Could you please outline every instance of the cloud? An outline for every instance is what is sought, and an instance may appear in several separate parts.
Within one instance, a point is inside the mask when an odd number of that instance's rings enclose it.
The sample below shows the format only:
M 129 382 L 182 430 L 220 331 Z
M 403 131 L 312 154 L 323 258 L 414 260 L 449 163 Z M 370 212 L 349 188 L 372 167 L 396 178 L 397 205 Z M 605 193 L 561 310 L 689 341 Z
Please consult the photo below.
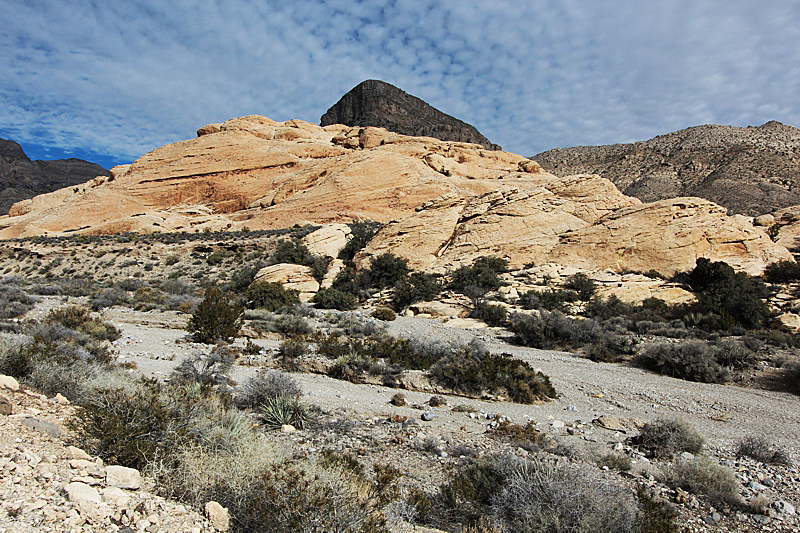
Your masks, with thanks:
M 298 118 L 314 122 L 351 87 L 368 78 L 382 79 L 471 124 L 506 149 L 527 155 L 558 146 L 628 142 L 702 123 L 759 124 L 774 119 L 799 126 L 800 43 L 800 0 L 769 3 L 668 0 L 648 5 L 628 0 L 592 2 L 544 0 L 520 2 L 350 0 L 230 2 L 126 0 L 65 0 L 60 2 L 0 0 L 5 19 L 0 35 L 0 133 L 2 137 L 69 150 L 108 153 L 123 163 L 165 143 L 188 138 L 202 125 L 256 112 L 278 120 Z

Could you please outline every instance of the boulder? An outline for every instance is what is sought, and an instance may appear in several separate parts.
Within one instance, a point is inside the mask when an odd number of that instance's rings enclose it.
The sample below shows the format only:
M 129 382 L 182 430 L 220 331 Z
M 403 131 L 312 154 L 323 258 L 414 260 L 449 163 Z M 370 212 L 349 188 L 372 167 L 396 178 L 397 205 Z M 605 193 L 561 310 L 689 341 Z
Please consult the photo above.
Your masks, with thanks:
M 302 241 L 311 253 L 318 256 L 327 256 L 332 258 L 336 258 L 339 252 L 346 244 L 351 232 L 347 224 L 338 223 L 336 224 L 327 224 L 315 231 L 303 237 Z
M 108 486 L 124 489 L 130 489 L 135 490 L 140 488 L 142 484 L 142 477 L 139 471 L 135 469 L 117 465 L 113 465 L 105 467 L 106 477 L 106 482 Z
M 79 505 L 92 504 L 96 505 L 101 503 L 101 496 L 97 489 L 83 482 L 71 482 L 64 486 L 64 490 L 66 493 L 69 500 L 78 504 Z
M 253 284 L 265 282 L 272 283 L 282 283 L 284 288 L 298 291 L 298 295 L 301 302 L 309 302 L 320 288 L 320 284 L 314 278 L 311 273 L 311 268 L 303 265 L 283 263 L 269 266 L 259 270 L 254 279 Z
M 339 273 L 345 266 L 344 261 L 340 259 L 334 259 L 330 264 L 321 284 L 321 288 L 330 288 Z
M 20 422 L 24 425 L 39 432 L 46 434 L 52 437 L 59 438 L 62 434 L 61 429 L 56 425 L 46 421 L 31 417 L 29 418 L 25 418 Z
M 205 506 L 205 514 L 212 526 L 217 531 L 223 532 L 228 531 L 230 524 L 230 517 L 228 509 L 221 506 L 217 501 L 208 501 Z
M 0 375 L 0 390 L 7 389 L 13 391 L 18 391 L 20 387 L 18 381 L 14 377 L 5 375 Z

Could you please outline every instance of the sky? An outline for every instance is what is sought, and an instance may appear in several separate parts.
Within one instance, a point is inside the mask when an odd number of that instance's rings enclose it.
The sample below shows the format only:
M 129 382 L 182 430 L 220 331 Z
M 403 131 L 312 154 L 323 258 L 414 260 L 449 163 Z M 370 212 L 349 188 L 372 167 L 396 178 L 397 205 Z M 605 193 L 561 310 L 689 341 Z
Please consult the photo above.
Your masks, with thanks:
M 0 138 L 18 141 L 32 159 L 79 157 L 109 166 L 126 163 L 164 144 L 192 138 L 200 126 L 254 113 L 282 121 L 297 118 L 314 123 L 349 90 L 365 79 L 381 79 L 476 127 L 482 134 L 508 151 L 530 156 L 550 148 L 630 142 L 700 124 L 759 125 L 773 119 L 800 127 L 800 0 L 660 0 L 656 3 L 628 0 L 279 0 L 0 0 Z

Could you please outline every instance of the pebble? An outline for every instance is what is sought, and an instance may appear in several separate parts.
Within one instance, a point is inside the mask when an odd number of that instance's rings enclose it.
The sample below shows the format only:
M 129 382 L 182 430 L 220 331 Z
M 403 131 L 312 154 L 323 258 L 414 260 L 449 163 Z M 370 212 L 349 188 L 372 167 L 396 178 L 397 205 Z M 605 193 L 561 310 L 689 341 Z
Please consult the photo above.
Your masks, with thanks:
M 436 414 L 426 411 L 421 414 L 420 418 L 424 421 L 430 421 L 436 418 Z

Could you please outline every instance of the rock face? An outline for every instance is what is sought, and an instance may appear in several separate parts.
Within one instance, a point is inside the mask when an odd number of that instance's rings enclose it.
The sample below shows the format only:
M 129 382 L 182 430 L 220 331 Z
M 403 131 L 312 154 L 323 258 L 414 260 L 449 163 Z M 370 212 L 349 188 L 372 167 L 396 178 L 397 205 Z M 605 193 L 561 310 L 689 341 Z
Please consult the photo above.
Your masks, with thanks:
M 286 228 L 303 221 L 326 223 L 370 219 L 384 223 L 407 215 L 424 202 L 448 193 L 482 193 L 496 188 L 502 178 L 536 177 L 542 174 L 537 164 L 524 157 L 500 151 L 488 151 L 473 144 L 441 141 L 425 137 L 409 137 L 377 128 L 352 128 L 340 125 L 322 127 L 296 120 L 278 123 L 262 116 L 249 116 L 201 129 L 199 137 L 161 147 L 141 157 L 130 166 L 112 168 L 111 176 L 57 191 L 15 204 L 7 217 L 0 217 L 0 239 L 48 233 L 117 233 L 126 231 L 149 232 Z
M 772 121 L 757 127 L 741 127 L 710 125 L 696 126 L 636 143 L 592 147 L 588 146 L 550 150 L 532 157 L 546 170 L 563 176 L 580 173 L 595 173 L 609 179 L 624 193 L 648 202 L 683 196 L 697 196 L 717 203 L 736 213 L 755 216 L 800 203 L 800 129 Z
M 377 80 L 366 80 L 355 87 L 346 94 L 321 117 L 321 126 L 344 124 L 350 126 L 374 126 L 405 135 L 431 137 L 443 140 L 478 144 L 489 150 L 501 150 L 500 146 L 492 143 L 478 132 L 476 128 L 434 108 L 422 100 L 406 93 L 393 85 Z
M 99 165 L 74 158 L 48 161 L 31 161 L 24 152 L 19 144 L 13 141 L 0 139 L 0 213 L 5 214 L 14 203 L 19 201 L 62 188 L 83 183 L 99 176 L 108 176 L 110 172 Z
M 446 197 L 425 204 L 412 216 L 386 225 L 356 258 L 359 265 L 367 266 L 371 257 L 389 251 L 407 259 L 413 268 L 443 272 L 473 262 L 478 256 L 491 255 L 508 258 L 511 268 L 519 268 L 528 263 L 554 263 L 586 270 L 603 269 L 645 271 L 654 270 L 666 275 L 693 268 L 698 257 L 725 261 L 738 270 L 759 275 L 769 263 L 792 258 L 785 248 L 772 242 L 765 232 L 753 227 L 744 216 L 728 217 L 724 208 L 700 198 L 680 198 L 645 204 L 623 195 L 607 180 L 591 174 L 547 181 L 539 187 L 502 188 L 470 199 Z

